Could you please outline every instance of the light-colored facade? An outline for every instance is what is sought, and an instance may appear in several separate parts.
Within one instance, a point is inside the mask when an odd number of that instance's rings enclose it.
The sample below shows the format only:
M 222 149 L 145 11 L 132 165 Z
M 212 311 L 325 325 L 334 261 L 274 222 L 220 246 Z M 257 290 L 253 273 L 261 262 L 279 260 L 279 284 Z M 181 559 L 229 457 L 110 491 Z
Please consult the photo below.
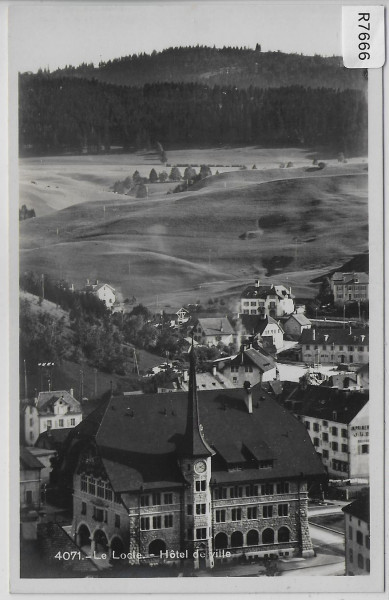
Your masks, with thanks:
M 225 317 L 219 318 L 213 317 L 211 318 L 201 318 L 196 321 L 193 328 L 193 335 L 195 342 L 201 345 L 213 346 L 217 346 L 220 344 L 227 346 L 233 343 L 234 337 L 234 331 L 228 319 Z
M 277 369 L 276 362 L 273 357 L 266 353 L 249 347 L 247 348 L 243 347 L 240 352 L 236 355 L 217 360 L 213 364 L 215 374 L 219 373 L 228 379 L 233 387 L 242 388 L 247 380 L 252 386 L 258 383 L 267 382 L 276 379 L 277 375 Z
M 363 301 L 367 301 L 369 298 L 369 278 L 366 273 L 362 273 L 348 272 L 349 273 L 335 272 L 330 279 L 331 289 L 333 293 L 335 304 L 344 304 L 348 302 Z
M 368 401 L 350 422 L 344 422 L 338 418 L 337 410 L 333 411 L 332 419 L 315 417 L 303 414 L 295 415 L 305 424 L 315 449 L 321 456 L 323 464 L 326 468 L 330 477 L 340 479 L 351 479 L 358 478 L 369 479 L 369 406 Z
M 248 286 L 243 292 L 241 298 L 240 314 L 246 314 L 268 316 L 275 318 L 294 313 L 294 302 L 291 290 L 282 285 L 260 285 L 259 280 L 256 280 L 254 286 Z
M 345 517 L 345 550 L 346 568 L 345 572 L 346 576 L 365 576 L 370 574 L 370 528 L 369 505 L 368 496 L 355 501 L 342 509 Z
M 40 434 L 50 429 L 54 429 L 69 428 L 77 426 L 82 420 L 81 404 L 73 397 L 72 392 L 63 391 L 40 392 L 38 396 L 34 401 L 34 404 L 28 405 L 24 408 L 24 425 L 25 443 L 30 446 L 34 445 Z
M 313 328 L 308 330 L 303 330 L 301 338 L 301 361 L 310 364 L 356 364 L 354 363 L 367 364 L 369 361 L 369 329 L 329 329 L 317 330 Z
M 41 471 L 43 468 L 43 464 L 35 457 L 31 454 L 27 448 L 20 448 L 20 509 L 36 509 L 40 507 L 41 481 Z

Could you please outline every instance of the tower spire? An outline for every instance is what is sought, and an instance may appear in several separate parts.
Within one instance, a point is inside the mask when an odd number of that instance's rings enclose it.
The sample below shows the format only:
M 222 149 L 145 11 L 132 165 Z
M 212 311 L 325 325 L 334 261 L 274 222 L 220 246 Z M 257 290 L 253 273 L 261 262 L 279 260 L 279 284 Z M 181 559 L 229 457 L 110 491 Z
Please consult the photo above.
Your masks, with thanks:
M 188 395 L 188 406 L 186 426 L 184 437 L 181 444 L 178 449 L 181 455 L 189 457 L 211 456 L 215 453 L 205 439 L 199 419 L 198 397 L 197 393 L 196 370 L 196 360 L 194 348 L 193 337 L 192 338 L 192 346 L 189 355 L 190 361 Z

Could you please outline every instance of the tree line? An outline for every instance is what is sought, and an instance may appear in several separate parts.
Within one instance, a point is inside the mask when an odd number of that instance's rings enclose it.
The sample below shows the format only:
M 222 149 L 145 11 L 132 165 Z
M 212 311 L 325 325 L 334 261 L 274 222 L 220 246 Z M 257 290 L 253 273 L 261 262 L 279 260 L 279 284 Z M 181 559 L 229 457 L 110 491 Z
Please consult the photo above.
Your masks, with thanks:
M 109 151 L 113 145 L 127 150 L 154 147 L 159 139 L 168 153 L 168 147 L 228 144 L 293 145 L 302 146 L 319 145 L 333 148 L 348 155 L 356 155 L 367 151 L 367 105 L 364 92 L 352 89 L 342 90 L 323 88 L 314 89 L 297 86 L 264 89 L 253 87 L 239 89 L 235 87 L 209 86 L 197 83 L 162 83 L 148 84 L 141 87 L 125 87 L 74 78 L 51 78 L 40 75 L 24 75 L 19 80 L 19 137 L 21 153 L 43 154 L 69 152 L 92 152 Z

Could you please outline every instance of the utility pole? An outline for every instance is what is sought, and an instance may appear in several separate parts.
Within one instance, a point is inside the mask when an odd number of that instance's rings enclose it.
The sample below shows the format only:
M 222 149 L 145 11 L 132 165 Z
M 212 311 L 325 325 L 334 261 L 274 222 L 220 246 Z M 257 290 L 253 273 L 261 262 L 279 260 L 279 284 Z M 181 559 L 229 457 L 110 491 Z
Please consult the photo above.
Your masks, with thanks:
M 81 402 L 84 394 L 84 380 L 83 378 L 84 374 L 82 369 L 80 369 L 80 400 Z
M 41 275 L 41 279 L 42 295 L 42 299 L 44 299 L 44 274 Z
M 347 327 L 346 326 L 345 320 L 346 310 L 346 305 L 344 302 L 343 309 L 343 328 Z
M 134 353 L 134 369 L 136 372 L 138 376 L 139 374 L 139 369 L 137 357 L 136 352 L 135 346 L 133 349 Z

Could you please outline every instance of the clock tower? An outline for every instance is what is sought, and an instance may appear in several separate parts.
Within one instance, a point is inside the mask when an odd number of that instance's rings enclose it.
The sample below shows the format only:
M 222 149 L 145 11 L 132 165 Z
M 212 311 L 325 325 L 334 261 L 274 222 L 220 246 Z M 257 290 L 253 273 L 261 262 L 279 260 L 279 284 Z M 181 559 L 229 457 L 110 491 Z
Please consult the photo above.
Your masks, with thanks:
M 187 415 L 186 427 L 183 439 L 178 449 L 180 467 L 187 483 L 184 493 L 185 514 L 184 519 L 184 545 L 188 552 L 189 559 L 193 561 L 194 568 L 212 568 L 214 564 L 212 553 L 212 523 L 210 482 L 211 476 L 211 457 L 215 453 L 206 441 L 199 416 L 196 376 L 195 354 L 193 344 L 190 353 L 190 366 Z

